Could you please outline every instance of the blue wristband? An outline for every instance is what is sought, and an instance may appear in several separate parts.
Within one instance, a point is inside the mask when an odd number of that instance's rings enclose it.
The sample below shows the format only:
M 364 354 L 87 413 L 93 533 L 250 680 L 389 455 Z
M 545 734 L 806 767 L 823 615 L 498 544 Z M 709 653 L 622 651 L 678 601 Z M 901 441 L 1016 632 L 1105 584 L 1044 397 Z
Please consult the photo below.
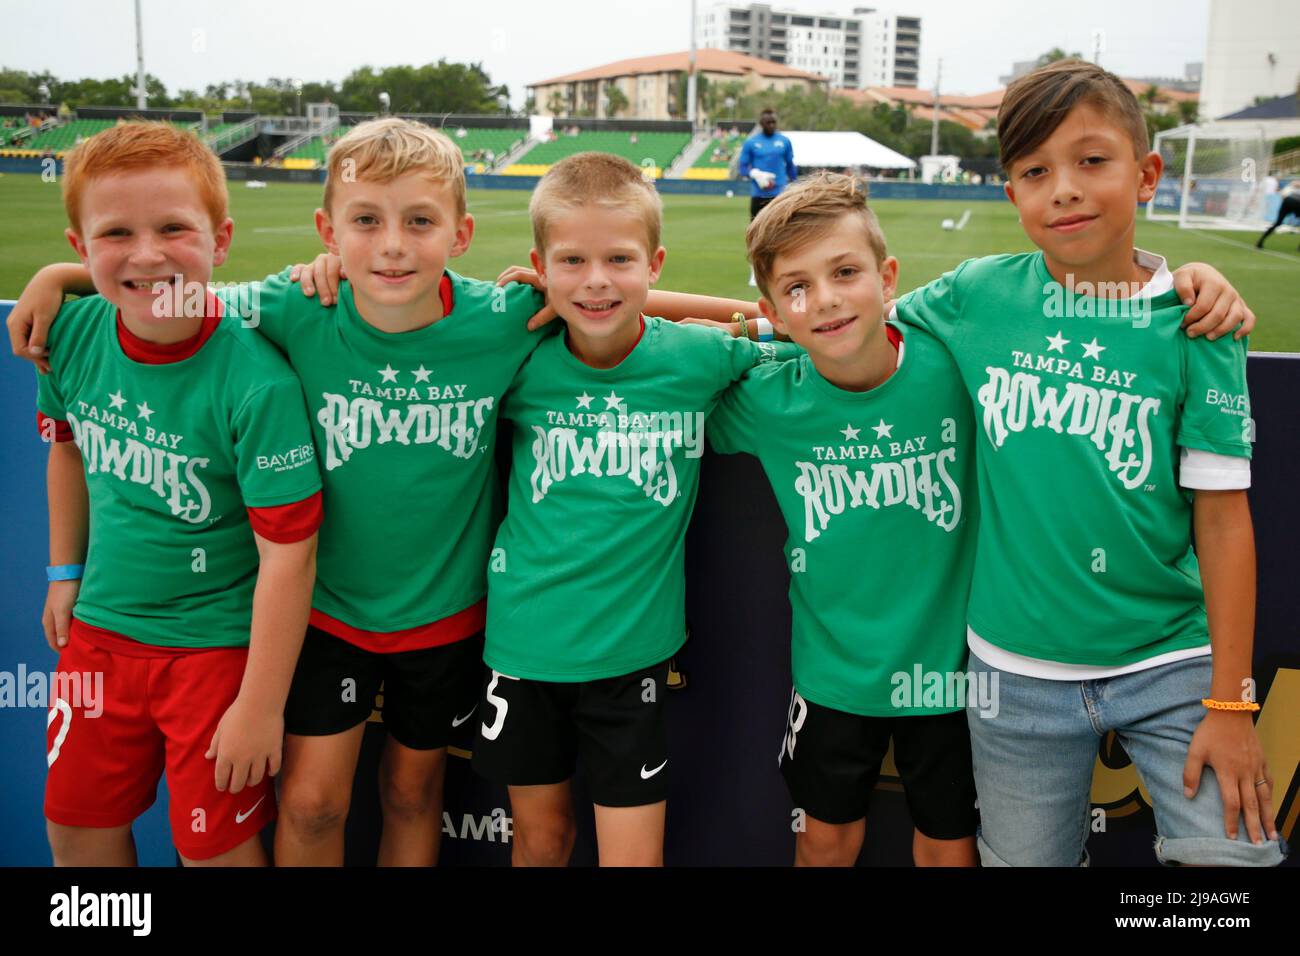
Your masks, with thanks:
M 47 566 L 47 582 L 74 580 L 82 578 L 84 574 L 85 564 Z

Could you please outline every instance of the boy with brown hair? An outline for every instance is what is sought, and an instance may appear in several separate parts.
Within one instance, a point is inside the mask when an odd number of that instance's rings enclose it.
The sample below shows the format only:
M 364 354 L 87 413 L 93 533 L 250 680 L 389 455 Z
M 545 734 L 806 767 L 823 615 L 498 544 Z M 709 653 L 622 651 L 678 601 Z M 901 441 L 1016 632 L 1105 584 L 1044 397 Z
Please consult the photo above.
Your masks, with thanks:
M 709 421 L 709 441 L 721 453 L 748 452 L 761 461 L 787 524 L 794 685 L 779 763 L 804 824 L 796 837 L 796 865 L 854 865 L 864 844 L 866 809 L 891 740 L 915 829 L 912 852 L 917 865 L 975 866 L 976 801 L 964 705 L 966 699 L 964 623 L 975 544 L 974 423 L 955 364 L 929 333 L 885 323 L 886 304 L 894 295 L 899 268 L 859 185 L 847 176 L 823 174 L 789 188 L 756 217 L 745 236 L 765 316 L 807 352 L 796 360 L 753 369 L 724 396 Z M 892 563 L 904 554 L 911 569 L 883 596 L 879 569 Z M 943 693 L 922 692 L 936 680 Z
M 1005 189 L 1038 253 L 975 259 L 898 301 L 900 319 L 933 332 L 952 351 L 982 425 L 977 467 L 982 511 L 968 619 L 969 668 L 982 678 L 999 679 L 999 712 L 987 720 L 967 705 L 981 815 L 980 853 L 985 865 L 1076 865 L 1086 860 L 1090 782 L 1100 736 L 1116 731 L 1153 799 L 1158 834 L 1154 852 L 1163 863 L 1273 865 L 1286 855 L 1274 825 L 1270 777 L 1252 721 L 1251 659 L 1254 619 L 1254 545 L 1247 499 L 1252 435 L 1244 340 L 1181 335 L 1185 312 L 1163 259 L 1134 248 L 1136 206 L 1151 199 L 1162 168 L 1159 155 L 1149 151 L 1142 111 L 1123 81 L 1093 65 L 1070 59 L 1039 69 L 1009 86 L 998 116 Z
M 107 698 L 99 714 L 63 697 L 50 710 L 45 815 L 57 865 L 133 865 L 131 823 L 153 803 L 160 774 L 167 771 L 173 843 L 186 865 L 260 865 L 266 863 L 257 833 L 276 815 L 272 777 L 280 768 L 284 704 L 308 612 L 321 507 L 320 485 L 300 382 L 268 344 L 242 334 L 206 289 L 212 269 L 225 259 L 232 237 L 223 172 L 214 154 L 193 135 L 166 123 L 121 123 L 79 145 L 66 159 L 63 187 L 71 242 L 99 292 L 66 306 L 51 333 L 50 371 L 39 378 L 37 404 L 42 435 L 49 441 L 50 569 L 43 624 L 61 674 L 101 673 Z

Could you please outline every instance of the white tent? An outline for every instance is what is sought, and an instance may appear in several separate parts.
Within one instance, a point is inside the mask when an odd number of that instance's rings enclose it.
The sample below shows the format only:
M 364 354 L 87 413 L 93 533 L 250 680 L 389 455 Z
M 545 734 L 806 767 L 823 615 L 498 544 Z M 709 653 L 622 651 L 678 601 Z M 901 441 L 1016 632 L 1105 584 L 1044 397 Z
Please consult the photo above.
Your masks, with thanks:
M 801 169 L 807 167 L 854 167 L 863 166 L 880 169 L 913 169 L 917 165 L 905 156 L 857 132 L 849 131 L 782 131 L 792 144 L 796 166 Z

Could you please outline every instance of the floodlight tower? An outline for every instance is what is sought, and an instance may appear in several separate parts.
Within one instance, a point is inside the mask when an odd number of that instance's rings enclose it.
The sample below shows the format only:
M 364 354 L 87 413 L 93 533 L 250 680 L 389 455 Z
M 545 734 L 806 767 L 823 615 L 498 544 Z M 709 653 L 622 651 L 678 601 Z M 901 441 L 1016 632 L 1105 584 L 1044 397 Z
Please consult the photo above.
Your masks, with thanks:
M 690 30 L 690 47 L 688 68 L 687 105 L 688 119 L 693 134 L 696 123 L 696 96 L 697 88 L 696 65 L 696 0 L 691 0 L 690 15 L 691 19 Z
M 939 143 L 939 125 L 940 91 L 942 68 L 942 58 L 939 58 L 937 68 L 935 85 L 932 124 L 931 146 L 930 155 L 938 155 Z
M 140 0 L 134 0 L 136 35 L 137 65 L 136 84 L 135 92 L 137 109 L 143 110 L 147 104 L 147 94 L 143 53 L 142 30 L 142 16 Z

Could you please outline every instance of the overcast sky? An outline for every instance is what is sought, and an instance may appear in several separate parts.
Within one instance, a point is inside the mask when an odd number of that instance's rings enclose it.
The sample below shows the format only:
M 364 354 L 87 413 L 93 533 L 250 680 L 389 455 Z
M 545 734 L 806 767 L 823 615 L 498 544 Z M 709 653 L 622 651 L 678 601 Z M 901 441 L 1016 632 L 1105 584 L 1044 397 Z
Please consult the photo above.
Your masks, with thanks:
M 515 106 L 522 105 L 525 84 L 624 58 L 683 50 L 689 47 L 690 0 L 458 0 L 311 0 L 305 3 L 268 0 L 143 0 L 145 68 L 162 79 L 170 92 L 237 78 L 263 80 L 270 76 L 339 81 L 354 68 L 438 61 L 481 62 L 495 83 L 507 83 Z M 922 17 L 921 87 L 932 88 L 938 58 L 943 57 L 943 90 L 971 94 L 993 89 L 1015 61 L 1031 59 L 1055 46 L 1090 55 L 1094 29 L 1106 31 L 1101 64 L 1125 76 L 1182 76 L 1185 63 L 1203 60 L 1210 0 L 994 0 L 903 0 L 877 8 Z M 63 79 L 117 76 L 135 71 L 134 0 L 5 0 L 0 47 L 0 66 L 25 70 L 47 69 Z M 865 0 L 795 0 L 787 6 L 806 11 L 848 14 Z

